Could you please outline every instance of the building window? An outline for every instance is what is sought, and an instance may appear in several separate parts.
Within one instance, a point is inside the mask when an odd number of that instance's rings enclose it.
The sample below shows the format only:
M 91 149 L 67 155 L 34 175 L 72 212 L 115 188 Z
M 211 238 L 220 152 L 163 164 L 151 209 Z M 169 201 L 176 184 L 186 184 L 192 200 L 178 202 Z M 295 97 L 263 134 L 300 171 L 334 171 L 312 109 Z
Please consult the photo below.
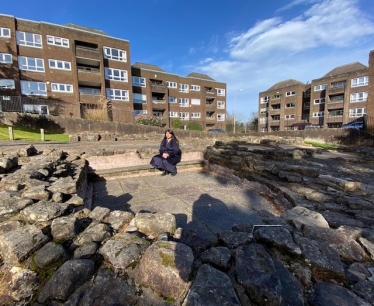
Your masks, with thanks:
M 104 53 L 104 58 L 114 60 L 120 61 L 127 62 L 126 51 L 109 47 L 103 47 Z
M 341 109 L 337 110 L 333 110 L 328 113 L 329 118 L 330 117 L 334 117 L 343 116 L 343 110 Z
M 264 96 L 266 97 L 261 97 L 260 99 L 260 103 L 268 103 L 270 99 L 270 96 Z
M 286 96 L 293 96 L 297 93 L 294 91 L 288 91 L 290 92 L 286 92 Z
M 168 88 L 177 88 L 177 83 L 175 82 L 166 81 L 166 84 Z
M 195 112 L 191 113 L 191 118 L 201 118 L 201 114 L 199 113 L 193 113 Z
M 40 82 L 24 81 L 20 81 L 21 85 L 21 93 L 25 95 L 34 95 L 47 96 L 46 83 Z
M 112 68 L 105 68 L 105 79 L 108 80 L 112 80 L 116 81 L 127 82 L 128 80 L 127 75 L 127 71 L 125 70 L 116 69 Z
M 133 102 L 135 103 L 146 104 L 146 96 L 145 94 L 133 93 Z
M 295 107 L 295 103 L 287 103 L 286 106 L 286 108 L 294 108 Z
M 11 37 L 10 33 L 11 33 L 9 28 L 0 28 L 0 37 Z
M 268 118 L 264 117 L 265 118 L 259 118 L 259 122 L 260 124 L 264 124 L 268 122 Z
M 184 107 L 189 107 L 189 99 L 187 98 L 180 98 L 179 101 L 179 106 Z
M 173 96 L 169 96 L 168 98 L 168 102 L 171 103 L 177 103 L 177 98 Z
M 323 111 L 321 112 L 313 112 L 312 116 L 315 117 L 324 117 L 324 112 Z
M 179 119 L 182 120 L 188 120 L 189 118 L 189 113 L 187 112 L 180 112 L 180 114 Z
M 217 95 L 220 96 L 225 96 L 225 89 L 221 89 L 217 88 Z
M 179 92 L 183 92 L 188 93 L 189 91 L 189 85 L 187 84 L 179 84 Z
M 15 83 L 13 79 L 0 79 L 0 89 L 15 89 Z
M 178 116 L 178 112 L 172 111 L 169 112 L 169 117 L 173 118 L 177 118 Z
M 191 85 L 190 90 L 193 91 L 200 91 L 200 86 L 198 85 Z
M 36 58 L 19 56 L 18 58 L 19 64 L 19 69 L 24 70 L 31 71 L 44 72 L 44 63 L 43 59 L 39 58 Z
M 0 53 L 0 63 L 10 63 L 14 62 L 12 60 L 12 55 L 10 54 L 4 53 Z
M 351 103 L 367 101 L 368 93 L 369 92 L 358 92 L 360 93 L 355 93 L 351 94 L 351 97 L 350 101 Z
M 281 95 L 279 94 L 274 94 L 272 97 L 272 99 L 280 99 Z
M 294 119 L 295 118 L 294 114 L 290 114 L 292 115 L 285 115 L 285 119 Z
M 321 91 L 326 89 L 327 85 L 328 84 L 321 84 L 323 85 L 318 85 L 314 86 L 314 91 Z
M 70 84 L 64 84 L 56 83 L 52 83 L 51 86 L 51 90 L 54 92 L 68 92 L 72 93 L 73 91 L 73 86 Z
M 137 77 L 133 76 L 132 79 L 132 84 L 133 86 L 142 87 L 146 87 L 146 79 L 141 77 Z
M 78 91 L 79 91 L 80 94 L 86 94 L 95 95 L 99 95 L 101 92 L 101 90 L 96 88 L 89 88 L 83 87 L 79 87 Z
M 267 107 L 265 108 L 260 108 L 260 112 L 261 114 L 268 113 L 268 108 Z
M 64 47 L 69 47 L 69 40 L 65 38 L 58 37 L 49 35 L 46 36 L 47 40 L 47 44 L 52 45 L 54 45 Z
M 366 108 L 356 108 L 354 109 L 350 109 L 349 112 L 349 117 L 360 117 L 366 114 Z
M 226 108 L 225 107 L 225 102 L 223 101 L 217 101 L 217 108 L 222 109 Z
M 19 45 L 23 45 L 27 46 L 32 47 L 42 48 L 42 39 L 40 34 L 36 34 L 27 32 L 22 32 L 18 31 L 16 32 L 17 44 Z
M 225 114 L 217 114 L 217 121 L 225 121 Z
M 361 77 L 352 79 L 351 82 L 351 87 L 355 87 L 364 86 L 368 85 L 369 79 L 369 77 L 367 76 L 363 77 Z
M 129 101 L 129 94 L 128 90 L 114 89 L 107 88 L 106 91 L 106 95 L 108 99 L 112 100 L 116 100 Z
M 334 88 L 340 88 L 345 86 L 346 84 L 346 82 L 344 81 L 341 81 L 337 82 L 331 83 L 331 87 Z
M 322 99 L 314 99 L 314 104 L 324 104 L 325 102 L 325 98 L 320 98 Z
M 191 100 L 191 105 L 200 105 L 201 102 L 200 99 L 196 99 L 194 98 L 192 99 Z
M 67 70 L 71 70 L 71 63 L 67 61 L 63 61 L 59 60 L 49 59 L 49 67 L 52 69 Z
M 134 117 L 140 114 L 147 114 L 147 110 L 134 110 L 133 115 L 134 113 Z
M 311 94 L 311 90 L 309 89 L 304 92 L 304 97 L 306 98 L 310 98 Z

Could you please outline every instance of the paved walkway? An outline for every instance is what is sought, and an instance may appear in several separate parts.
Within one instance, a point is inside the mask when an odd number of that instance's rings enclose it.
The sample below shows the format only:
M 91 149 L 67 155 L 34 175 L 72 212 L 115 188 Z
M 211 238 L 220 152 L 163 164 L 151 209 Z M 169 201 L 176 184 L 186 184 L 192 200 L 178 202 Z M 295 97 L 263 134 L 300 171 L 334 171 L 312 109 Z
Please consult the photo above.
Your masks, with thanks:
M 150 212 L 173 213 L 176 217 L 177 227 L 197 230 L 199 236 L 210 239 L 214 237 L 215 233 L 231 229 L 235 223 L 244 223 L 256 217 L 254 209 L 258 210 L 265 209 L 271 212 L 275 209 L 266 199 L 232 181 L 217 177 L 204 171 L 181 172 L 176 176 L 160 176 L 160 171 L 150 176 L 118 178 L 110 180 L 94 182 L 93 206 L 100 206 L 107 207 L 113 210 L 126 210 L 134 213 L 143 212 Z

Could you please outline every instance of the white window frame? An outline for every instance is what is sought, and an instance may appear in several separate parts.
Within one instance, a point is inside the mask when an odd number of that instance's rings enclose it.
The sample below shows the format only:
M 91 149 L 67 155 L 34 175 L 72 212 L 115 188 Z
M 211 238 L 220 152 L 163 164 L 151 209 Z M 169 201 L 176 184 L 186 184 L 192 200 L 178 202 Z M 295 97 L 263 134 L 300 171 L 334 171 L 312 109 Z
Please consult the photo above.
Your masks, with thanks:
M 266 108 L 260 108 L 260 112 L 261 114 L 268 113 L 268 107 L 264 107 Z
M 191 115 L 191 119 L 197 119 L 201 118 L 201 113 L 197 112 L 192 112 Z
M 367 101 L 368 96 L 368 92 L 360 92 L 356 93 L 352 93 L 350 96 L 350 102 L 352 103 L 356 103 L 363 102 Z
M 180 112 L 179 115 L 179 119 L 182 120 L 189 120 L 189 113 L 187 112 Z
M 320 117 L 324 117 L 324 111 L 320 111 L 322 112 L 313 112 L 312 117 L 315 118 Z
M 177 88 L 177 82 L 166 81 L 166 84 L 168 88 Z
M 133 115 L 134 113 L 134 117 L 135 117 L 140 114 L 147 114 L 147 110 L 134 110 Z
M 71 71 L 71 62 L 59 60 L 51 59 L 49 59 L 49 68 L 54 69 L 60 70 L 64 70 Z
M 168 103 L 177 103 L 177 97 L 173 96 L 169 96 L 168 99 Z
M 105 79 L 108 80 L 124 82 L 128 82 L 128 78 L 127 71 L 125 70 L 118 69 L 105 67 Z
M 51 83 L 51 90 L 52 92 L 56 92 L 73 93 L 73 85 L 71 84 L 53 83 Z
M 69 48 L 69 39 L 55 36 L 50 35 L 46 35 L 47 44 L 52 45 L 58 46 L 61 47 Z
M 320 104 L 325 104 L 325 98 L 321 98 L 319 99 L 314 99 L 314 103 L 315 105 Z
M 295 108 L 296 107 L 296 103 L 294 102 L 289 102 L 291 103 L 286 103 L 285 108 Z
M 220 109 L 225 109 L 225 101 L 217 101 L 217 108 Z
M 26 81 L 21 81 L 23 80 L 20 81 L 21 87 L 21 93 L 24 95 L 30 95 L 47 96 L 47 90 L 46 83 L 42 82 Z M 35 89 L 30 89 L 30 85 L 34 85 L 33 84 L 37 85 L 37 88 Z M 26 87 L 27 84 L 28 89 L 24 88 Z
M 264 124 L 268 122 L 268 118 L 264 117 L 260 118 L 259 117 L 259 122 L 260 124 Z
M 353 109 L 349 109 L 349 117 L 360 117 L 366 114 L 366 108 L 357 108 Z
M 200 91 L 200 86 L 198 85 L 191 85 L 190 88 L 191 91 Z
M 11 32 L 9 28 L 0 27 L 0 37 L 4 37 L 9 38 L 11 37 Z M 5 33 L 8 32 L 8 35 Z
M 219 114 L 218 112 L 217 117 L 217 121 L 225 121 L 225 114 Z
M 295 119 L 295 115 L 293 114 L 289 114 L 291 115 L 285 115 L 285 117 L 284 118 L 288 120 L 293 119 Z
M 346 81 L 337 81 L 339 82 L 335 82 L 331 83 L 331 88 L 338 88 L 345 87 L 346 85 Z
M 116 61 L 127 62 L 127 54 L 125 50 L 109 47 L 104 46 L 103 48 L 104 58 L 107 59 L 115 60 Z M 117 53 L 119 54 L 114 54 Z
M 218 89 L 216 89 L 217 91 L 217 96 L 225 96 L 225 89 L 216 88 Z
M 326 89 L 327 88 L 327 84 L 320 84 L 322 85 L 318 85 L 314 86 L 314 91 L 321 91 Z
M 132 79 L 132 86 L 142 87 L 146 87 L 146 79 L 142 77 L 133 76 Z
M 119 89 L 107 88 L 106 91 L 106 97 L 110 100 L 129 101 L 129 91 L 127 90 Z
M 141 104 L 145 104 L 147 103 L 146 94 L 134 93 L 133 94 L 133 103 Z
M 18 62 L 20 71 L 21 70 L 30 71 L 41 72 L 45 72 L 44 64 L 44 60 L 41 58 L 28 57 L 22 56 L 18 56 Z M 25 60 L 25 64 L 21 63 Z M 34 63 L 31 62 L 34 61 Z
M 264 103 L 268 103 L 270 99 L 270 96 L 265 96 L 260 98 L 260 102 L 261 104 Z
M 355 87 L 366 86 L 369 84 L 369 77 L 367 76 L 363 76 L 365 77 L 360 77 L 351 79 L 351 87 Z
M 11 54 L 5 53 L 0 53 L 0 63 L 7 64 L 11 64 L 13 63 L 12 56 Z
M 189 91 L 189 85 L 187 84 L 179 84 L 179 92 L 181 92 L 188 93 Z
M 179 106 L 182 107 L 189 107 L 189 99 L 187 98 L 179 98 Z
M 201 103 L 201 99 L 193 98 L 191 98 L 191 105 L 200 105 Z
M 292 96 L 296 95 L 296 91 L 288 91 L 290 92 L 286 92 L 286 96 L 289 97 L 287 96 Z
M 173 111 L 169 111 L 169 117 L 172 118 L 178 118 L 178 112 Z
M 15 81 L 12 79 L 0 79 L 0 89 L 15 89 Z M 4 84 L 5 85 L 1 85 L 2 81 Z
M 30 32 L 16 31 L 16 35 L 17 45 L 22 45 L 30 47 L 38 48 L 42 48 L 42 36 L 39 34 L 32 33 Z

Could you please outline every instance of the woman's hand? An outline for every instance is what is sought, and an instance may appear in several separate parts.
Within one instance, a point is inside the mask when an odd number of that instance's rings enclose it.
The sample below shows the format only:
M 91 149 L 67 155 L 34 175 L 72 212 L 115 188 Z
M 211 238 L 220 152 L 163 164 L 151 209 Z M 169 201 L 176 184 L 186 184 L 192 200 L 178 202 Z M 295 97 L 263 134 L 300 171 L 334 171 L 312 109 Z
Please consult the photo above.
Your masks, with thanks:
M 162 156 L 163 158 L 167 159 L 169 156 L 169 154 L 167 153 L 163 153 Z

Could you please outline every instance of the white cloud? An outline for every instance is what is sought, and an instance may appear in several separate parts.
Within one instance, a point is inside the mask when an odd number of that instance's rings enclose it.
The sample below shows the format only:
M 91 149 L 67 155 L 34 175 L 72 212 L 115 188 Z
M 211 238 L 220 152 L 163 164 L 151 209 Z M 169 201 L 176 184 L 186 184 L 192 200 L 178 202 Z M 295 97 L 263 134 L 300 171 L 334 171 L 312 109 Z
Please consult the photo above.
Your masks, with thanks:
M 226 47 L 228 57 L 221 60 L 206 61 L 202 60 L 193 70 L 205 73 L 217 80 L 227 83 L 227 103 L 229 111 L 235 90 L 243 87 L 243 91 L 238 98 L 238 110 L 249 113 L 257 110 L 259 92 L 265 91 L 276 83 L 288 79 L 295 79 L 305 83 L 323 75 L 335 67 L 353 62 L 360 61 L 366 65 L 370 49 L 374 49 L 373 43 L 374 25 L 369 16 L 359 9 L 356 0 L 309 0 L 301 1 L 296 0 L 289 5 L 308 5 L 304 13 L 289 20 L 284 20 L 279 17 L 272 18 L 260 21 L 243 33 L 231 35 Z

